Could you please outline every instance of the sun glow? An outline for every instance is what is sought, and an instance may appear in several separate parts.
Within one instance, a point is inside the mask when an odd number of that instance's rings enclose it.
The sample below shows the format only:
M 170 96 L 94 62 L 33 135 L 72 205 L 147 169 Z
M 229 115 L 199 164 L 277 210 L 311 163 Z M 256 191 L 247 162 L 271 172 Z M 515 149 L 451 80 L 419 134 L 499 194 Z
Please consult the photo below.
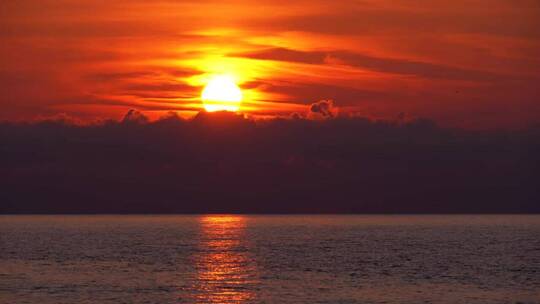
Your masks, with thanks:
M 205 110 L 209 112 L 222 111 L 228 111 L 235 112 L 239 110 L 242 99 L 242 92 L 232 76 L 224 75 L 217 75 L 210 79 L 203 90 L 201 96 Z

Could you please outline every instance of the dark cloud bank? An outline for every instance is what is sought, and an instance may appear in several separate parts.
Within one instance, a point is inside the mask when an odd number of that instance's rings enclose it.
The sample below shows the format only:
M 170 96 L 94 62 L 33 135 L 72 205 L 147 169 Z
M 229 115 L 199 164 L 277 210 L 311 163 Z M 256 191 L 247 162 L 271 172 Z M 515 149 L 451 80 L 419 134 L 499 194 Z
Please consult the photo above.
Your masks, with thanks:
M 120 122 L 110 122 L 88 126 L 78 126 L 61 120 L 27 124 L 0 124 L 0 213 L 7 213 L 333 213 L 436 213 L 481 212 L 490 213 L 509 212 L 524 213 L 540 211 L 540 128 L 511 132 L 476 132 L 442 129 L 427 120 L 385 122 L 328 115 L 328 119 L 308 120 L 299 117 L 256 122 L 231 114 L 200 114 L 193 120 L 183 120 L 173 116 L 152 123 L 139 113 L 132 111 Z M 317 104 L 318 113 L 330 113 L 325 105 Z

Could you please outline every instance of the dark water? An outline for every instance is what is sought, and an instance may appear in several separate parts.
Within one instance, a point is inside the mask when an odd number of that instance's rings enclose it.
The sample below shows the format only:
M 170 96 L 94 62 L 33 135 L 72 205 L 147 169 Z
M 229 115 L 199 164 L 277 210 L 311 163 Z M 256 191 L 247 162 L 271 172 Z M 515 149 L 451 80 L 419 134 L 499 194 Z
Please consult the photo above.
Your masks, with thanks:
M 540 303 L 540 216 L 0 216 L 0 303 L 519 303 Z

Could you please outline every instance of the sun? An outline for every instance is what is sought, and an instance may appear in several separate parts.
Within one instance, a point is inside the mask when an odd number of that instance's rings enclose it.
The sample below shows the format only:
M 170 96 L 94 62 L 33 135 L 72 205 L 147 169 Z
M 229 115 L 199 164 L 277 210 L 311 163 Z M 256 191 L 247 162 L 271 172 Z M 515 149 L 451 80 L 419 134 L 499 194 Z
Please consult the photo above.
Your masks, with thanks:
M 242 91 L 235 82 L 233 76 L 223 75 L 216 75 L 209 80 L 202 92 L 201 97 L 205 110 L 209 112 L 222 111 L 227 111 L 236 112 L 239 110 L 242 99 Z

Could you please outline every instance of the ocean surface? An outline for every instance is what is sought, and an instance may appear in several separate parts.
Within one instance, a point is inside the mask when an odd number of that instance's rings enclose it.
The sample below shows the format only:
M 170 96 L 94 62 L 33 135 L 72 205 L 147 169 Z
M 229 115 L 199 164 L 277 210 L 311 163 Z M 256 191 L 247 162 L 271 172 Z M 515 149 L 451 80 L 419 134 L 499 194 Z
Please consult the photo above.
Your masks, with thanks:
M 331 215 L 282 216 L 204 215 L 182 216 L 100 216 L 0 216 L 0 303 L 306 303 L 540 303 L 540 216 L 486 215 L 345 216 Z

